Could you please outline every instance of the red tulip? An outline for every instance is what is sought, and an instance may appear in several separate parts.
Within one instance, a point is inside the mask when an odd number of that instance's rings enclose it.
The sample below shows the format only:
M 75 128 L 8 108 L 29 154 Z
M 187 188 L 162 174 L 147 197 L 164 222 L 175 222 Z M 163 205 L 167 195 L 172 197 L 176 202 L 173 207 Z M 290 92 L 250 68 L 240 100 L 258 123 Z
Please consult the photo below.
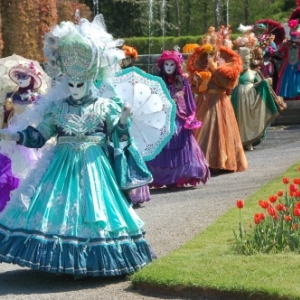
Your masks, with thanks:
M 267 209 L 267 211 L 270 216 L 274 216 L 276 213 L 276 211 L 273 206 L 270 205 Z
M 275 203 L 277 200 L 277 195 L 272 195 L 270 196 L 269 197 L 269 201 L 273 203 Z
M 296 223 L 295 222 L 292 226 L 293 231 L 294 230 L 298 229 L 298 224 Z
M 298 191 L 294 192 L 294 196 L 298 198 L 300 197 L 300 190 L 296 190 Z
M 256 213 L 254 216 L 254 220 L 255 224 L 259 224 L 261 221 L 261 217 L 260 213 Z
M 280 204 L 277 204 L 276 209 L 279 211 L 283 211 L 285 207 L 284 206 L 282 203 L 278 203 Z
M 294 216 L 299 217 L 300 217 L 300 209 L 296 207 L 295 207 L 293 211 L 294 215 Z
M 292 218 L 289 214 L 288 216 L 284 216 L 285 221 L 289 222 L 292 221 Z
M 236 203 L 237 208 L 241 209 L 242 208 L 244 207 L 244 201 L 242 200 L 237 200 Z
M 259 200 L 259 206 L 260 206 L 265 209 L 269 206 L 269 203 L 267 201 L 263 200 Z
M 263 220 L 265 219 L 265 214 L 264 213 L 260 213 L 260 219 Z
M 295 178 L 294 180 L 293 178 L 293 183 L 299 185 L 300 183 L 300 178 Z
M 283 196 L 283 192 L 284 194 L 283 190 L 280 190 L 280 192 L 279 190 L 277 194 L 279 197 Z
M 295 184 L 290 184 L 289 188 L 290 192 L 296 192 L 297 190 L 297 185 Z
M 298 209 L 300 209 L 300 202 L 299 201 L 295 203 L 295 207 Z
M 282 181 L 283 181 L 284 184 L 288 184 L 289 182 L 289 178 L 287 177 L 283 177 Z
M 278 214 L 276 213 L 273 217 L 274 220 L 278 220 L 279 218 Z

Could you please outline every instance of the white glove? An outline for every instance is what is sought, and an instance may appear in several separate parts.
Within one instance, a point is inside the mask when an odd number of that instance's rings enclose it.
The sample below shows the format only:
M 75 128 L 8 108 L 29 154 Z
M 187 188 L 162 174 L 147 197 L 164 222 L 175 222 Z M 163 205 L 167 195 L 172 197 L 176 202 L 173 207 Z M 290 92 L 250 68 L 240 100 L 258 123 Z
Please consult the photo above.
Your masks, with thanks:
M 125 102 L 121 112 L 120 118 L 120 122 L 122 125 L 126 125 L 127 124 L 127 120 L 130 115 L 132 115 L 132 108 L 130 104 L 126 102 Z
M 0 140 L 14 141 L 18 141 L 19 139 L 19 135 L 18 133 L 14 133 L 10 132 L 6 129 L 0 129 Z

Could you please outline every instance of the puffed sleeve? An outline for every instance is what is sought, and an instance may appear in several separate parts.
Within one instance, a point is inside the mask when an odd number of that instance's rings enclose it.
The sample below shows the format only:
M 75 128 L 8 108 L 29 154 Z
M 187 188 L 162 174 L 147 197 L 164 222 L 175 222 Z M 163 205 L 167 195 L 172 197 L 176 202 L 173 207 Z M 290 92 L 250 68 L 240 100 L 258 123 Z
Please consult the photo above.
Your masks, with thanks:
M 124 104 L 124 103 L 121 99 L 117 97 L 114 97 L 109 100 L 108 105 L 108 112 L 106 115 L 106 121 L 107 125 L 108 133 L 117 132 L 118 137 L 122 137 L 124 134 L 128 134 L 128 128 L 129 130 L 130 122 L 128 118 L 127 125 L 121 125 L 119 121 L 122 108 Z
M 213 77 L 214 82 L 218 85 L 220 89 L 233 89 L 238 83 L 238 77 L 229 77 L 225 75 L 217 69 L 214 74 Z
M 53 119 L 52 112 L 48 112 L 44 117 L 42 122 L 38 124 L 36 128 L 29 126 L 24 130 L 20 132 L 18 132 L 20 136 L 20 138 L 18 142 L 18 144 L 25 146 L 29 148 L 39 148 L 43 147 L 46 142 L 52 137 L 56 135 L 56 128 L 54 124 Z

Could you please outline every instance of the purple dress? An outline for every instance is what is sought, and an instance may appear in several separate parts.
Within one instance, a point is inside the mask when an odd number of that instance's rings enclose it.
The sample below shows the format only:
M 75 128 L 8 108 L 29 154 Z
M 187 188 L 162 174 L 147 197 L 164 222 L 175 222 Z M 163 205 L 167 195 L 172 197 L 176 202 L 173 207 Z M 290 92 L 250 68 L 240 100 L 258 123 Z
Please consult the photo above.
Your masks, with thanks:
M 157 156 L 153 160 L 146 162 L 148 169 L 152 173 L 154 181 L 149 186 L 157 188 L 165 186 L 170 187 L 181 187 L 185 185 L 190 185 L 195 186 L 201 182 L 205 184 L 210 175 L 209 167 L 203 153 L 194 137 L 193 130 L 200 127 L 201 123 L 195 119 L 195 111 L 196 107 L 191 89 L 187 78 L 183 77 L 183 90 L 179 90 L 174 84 L 176 83 L 166 84 L 171 96 L 177 104 L 176 120 L 177 130 L 169 142 Z
M 1 145 L 0 146 L 0 212 L 3 210 L 10 199 L 10 192 L 14 190 L 19 186 L 20 180 L 18 177 L 13 174 L 12 166 L 12 162 L 10 158 L 6 154 L 12 151 L 6 143 Z M 11 92 L 6 94 L 6 98 L 13 97 L 13 104 L 19 106 L 19 110 L 23 111 L 28 104 L 32 103 L 36 98 L 34 94 L 20 93 L 19 91 L 15 93 Z M 12 116 L 13 115 L 11 111 L 7 111 L 4 107 L 3 111 L 3 115 L 1 117 L 1 122 L 0 127 L 7 128 Z M 31 152 L 24 148 L 24 149 L 20 146 L 14 145 L 19 148 L 18 152 L 22 153 L 24 158 L 29 162 L 34 161 L 36 157 L 31 157 Z M 21 88 L 18 90 L 22 90 Z
M 134 189 L 129 192 L 128 197 L 134 206 L 145 202 L 146 201 L 150 201 L 151 199 L 149 187 L 150 186 L 147 185 L 137 188 Z
M 20 180 L 13 175 L 12 172 L 12 166 L 11 161 L 7 156 L 0 154 L 0 206 L 0 212 L 3 210 L 7 203 L 10 199 L 10 192 L 18 187 L 19 183 Z

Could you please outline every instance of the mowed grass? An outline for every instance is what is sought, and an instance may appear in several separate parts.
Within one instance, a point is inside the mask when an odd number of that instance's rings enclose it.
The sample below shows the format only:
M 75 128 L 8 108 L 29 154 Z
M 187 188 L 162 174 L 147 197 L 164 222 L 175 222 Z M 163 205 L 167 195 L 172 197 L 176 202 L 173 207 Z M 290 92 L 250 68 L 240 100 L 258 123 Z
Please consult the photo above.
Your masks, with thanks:
M 130 278 L 134 287 L 141 293 L 173 296 L 191 299 L 199 299 L 203 296 L 219 299 L 253 299 L 257 300 L 264 299 L 272 300 L 276 299 L 300 299 L 300 255 L 292 253 L 272 254 L 261 254 L 250 256 L 236 254 L 233 249 L 235 242 L 233 230 L 238 231 L 238 225 L 240 218 L 238 209 L 235 207 L 230 209 L 213 224 L 193 238 L 183 246 L 134 274 Z M 245 206 L 242 210 L 242 222 L 245 229 L 249 228 L 250 223 L 254 224 L 253 219 L 254 212 L 262 212 L 257 202 L 261 199 L 268 200 L 268 196 L 276 193 L 280 190 L 285 190 L 286 186 L 282 182 L 282 177 L 299 178 L 300 174 L 298 170 L 299 162 L 291 167 L 281 176 L 270 182 L 257 191 L 245 201 Z M 238 199 L 232 199 L 233 207 Z

